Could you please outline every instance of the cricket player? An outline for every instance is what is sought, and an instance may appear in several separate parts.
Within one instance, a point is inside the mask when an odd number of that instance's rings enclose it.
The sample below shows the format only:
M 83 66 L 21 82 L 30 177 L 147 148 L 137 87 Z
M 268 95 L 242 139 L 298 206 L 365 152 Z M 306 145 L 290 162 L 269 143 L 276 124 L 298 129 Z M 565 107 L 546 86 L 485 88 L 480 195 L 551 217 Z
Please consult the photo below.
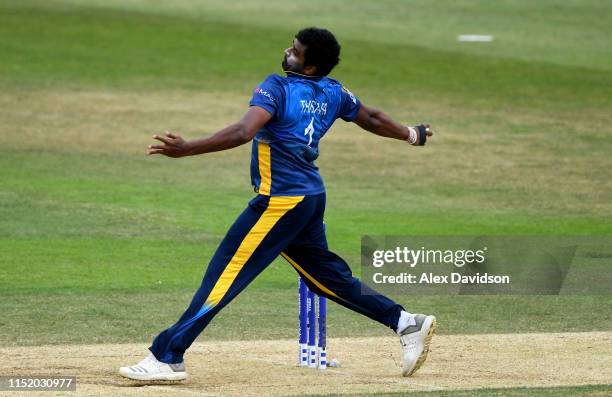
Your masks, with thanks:
M 160 142 L 148 147 L 148 153 L 177 158 L 230 149 L 252 141 L 251 180 L 257 194 L 230 228 L 210 261 L 201 284 L 188 308 L 176 323 L 158 335 L 150 347 L 150 355 L 133 366 L 120 368 L 120 375 L 134 380 L 181 380 L 187 377 L 183 356 L 188 348 L 214 317 L 242 291 L 280 254 L 297 271 L 312 291 L 391 328 L 399 335 L 403 353 L 402 375 L 411 376 L 424 363 L 436 324 L 436 317 L 409 313 L 399 304 L 371 290 L 354 276 L 344 260 L 328 249 L 324 224 L 325 188 L 315 162 L 319 154 L 319 142 L 338 118 L 355 123 L 365 130 L 384 137 L 405 141 L 407 145 L 422 146 L 432 134 L 429 125 L 405 126 L 394 121 L 383 112 L 364 105 L 354 94 L 328 75 L 339 62 L 340 46 L 331 32 L 325 29 L 307 28 L 299 32 L 285 51 L 282 66 L 285 76 L 272 74 L 254 89 L 248 110 L 241 120 L 205 138 L 188 141 L 173 133 L 153 137 Z

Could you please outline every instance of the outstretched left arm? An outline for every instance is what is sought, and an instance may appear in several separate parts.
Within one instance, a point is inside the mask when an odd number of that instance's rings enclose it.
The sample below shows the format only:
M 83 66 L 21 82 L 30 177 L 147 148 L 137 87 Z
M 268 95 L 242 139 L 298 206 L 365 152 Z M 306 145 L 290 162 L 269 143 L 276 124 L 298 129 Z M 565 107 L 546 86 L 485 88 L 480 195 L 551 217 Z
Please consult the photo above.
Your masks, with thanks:
M 422 140 L 418 130 L 419 127 L 411 127 L 405 126 L 398 123 L 393 120 L 382 111 L 362 105 L 356 117 L 353 121 L 354 122 L 364 129 L 375 134 L 385 137 L 408 141 L 411 137 L 410 128 L 414 128 L 416 131 L 416 141 L 414 141 L 413 145 L 420 145 Z M 428 124 L 423 125 L 426 136 L 429 137 L 433 135 L 433 132 Z
M 164 136 L 156 135 L 152 137 L 164 144 L 162 145 L 149 145 L 148 150 L 148 154 L 161 154 L 166 156 L 175 158 L 195 155 L 230 149 L 241 145 L 250 141 L 263 126 L 270 120 L 272 116 L 269 112 L 258 106 L 251 106 L 247 112 L 239 122 L 232 124 L 216 133 L 211 136 L 191 141 L 184 140 L 180 135 L 176 135 L 168 132 Z

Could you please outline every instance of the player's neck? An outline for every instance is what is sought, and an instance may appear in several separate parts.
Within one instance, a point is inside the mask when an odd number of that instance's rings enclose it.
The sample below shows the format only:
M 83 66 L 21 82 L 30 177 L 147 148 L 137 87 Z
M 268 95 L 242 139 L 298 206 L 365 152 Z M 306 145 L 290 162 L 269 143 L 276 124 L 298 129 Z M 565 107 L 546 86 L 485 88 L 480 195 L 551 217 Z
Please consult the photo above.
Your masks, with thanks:
M 322 76 L 311 75 L 303 74 L 291 71 L 285 70 L 284 72 L 289 76 L 302 77 L 316 79 L 320 79 Z

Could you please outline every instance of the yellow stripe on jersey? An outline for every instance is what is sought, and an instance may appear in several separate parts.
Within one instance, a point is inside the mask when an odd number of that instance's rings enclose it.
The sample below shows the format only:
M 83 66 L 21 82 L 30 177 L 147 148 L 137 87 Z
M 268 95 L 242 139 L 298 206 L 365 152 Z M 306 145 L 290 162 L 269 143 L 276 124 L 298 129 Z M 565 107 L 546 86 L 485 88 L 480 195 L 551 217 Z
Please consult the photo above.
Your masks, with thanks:
M 256 223 L 247 234 L 244 238 L 233 256 L 220 276 L 207 299 L 207 303 L 214 305 L 218 304 L 227 292 L 243 267 L 266 236 L 282 216 L 293 208 L 304 199 L 304 196 L 279 196 L 270 198 L 267 208 Z
M 314 284 L 321 290 L 327 294 L 342 300 L 344 300 L 336 295 L 336 294 L 324 286 L 310 275 L 285 253 L 283 251 L 281 255 L 285 259 L 303 276 L 310 280 Z
M 258 193 L 264 195 L 270 195 L 272 181 L 271 168 L 271 153 L 270 146 L 266 143 L 259 141 L 258 146 L 259 173 L 261 179 Z

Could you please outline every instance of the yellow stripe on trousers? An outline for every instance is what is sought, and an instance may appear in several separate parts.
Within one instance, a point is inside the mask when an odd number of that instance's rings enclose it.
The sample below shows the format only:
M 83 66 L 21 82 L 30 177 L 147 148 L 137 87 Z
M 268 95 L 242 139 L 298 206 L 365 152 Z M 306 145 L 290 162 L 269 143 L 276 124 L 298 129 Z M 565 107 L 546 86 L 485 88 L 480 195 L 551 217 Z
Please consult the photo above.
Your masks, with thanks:
M 298 196 L 292 197 L 280 196 L 278 197 L 270 197 L 267 208 L 256 223 L 244 238 L 237 250 L 229 262 L 214 286 L 207 300 L 207 304 L 217 305 L 227 292 L 243 267 L 266 236 L 282 216 L 293 208 L 303 200 L 304 196 Z
M 336 295 L 336 294 L 324 286 L 310 275 L 293 260 L 286 254 L 283 251 L 281 254 L 298 272 L 309 280 L 314 284 L 321 290 L 327 294 L 342 300 L 344 300 Z
M 270 146 L 266 143 L 259 141 L 258 146 L 258 155 L 259 173 L 261 179 L 259 189 L 259 193 L 263 195 L 270 195 L 271 185 L 272 181 L 271 170 L 271 151 Z

